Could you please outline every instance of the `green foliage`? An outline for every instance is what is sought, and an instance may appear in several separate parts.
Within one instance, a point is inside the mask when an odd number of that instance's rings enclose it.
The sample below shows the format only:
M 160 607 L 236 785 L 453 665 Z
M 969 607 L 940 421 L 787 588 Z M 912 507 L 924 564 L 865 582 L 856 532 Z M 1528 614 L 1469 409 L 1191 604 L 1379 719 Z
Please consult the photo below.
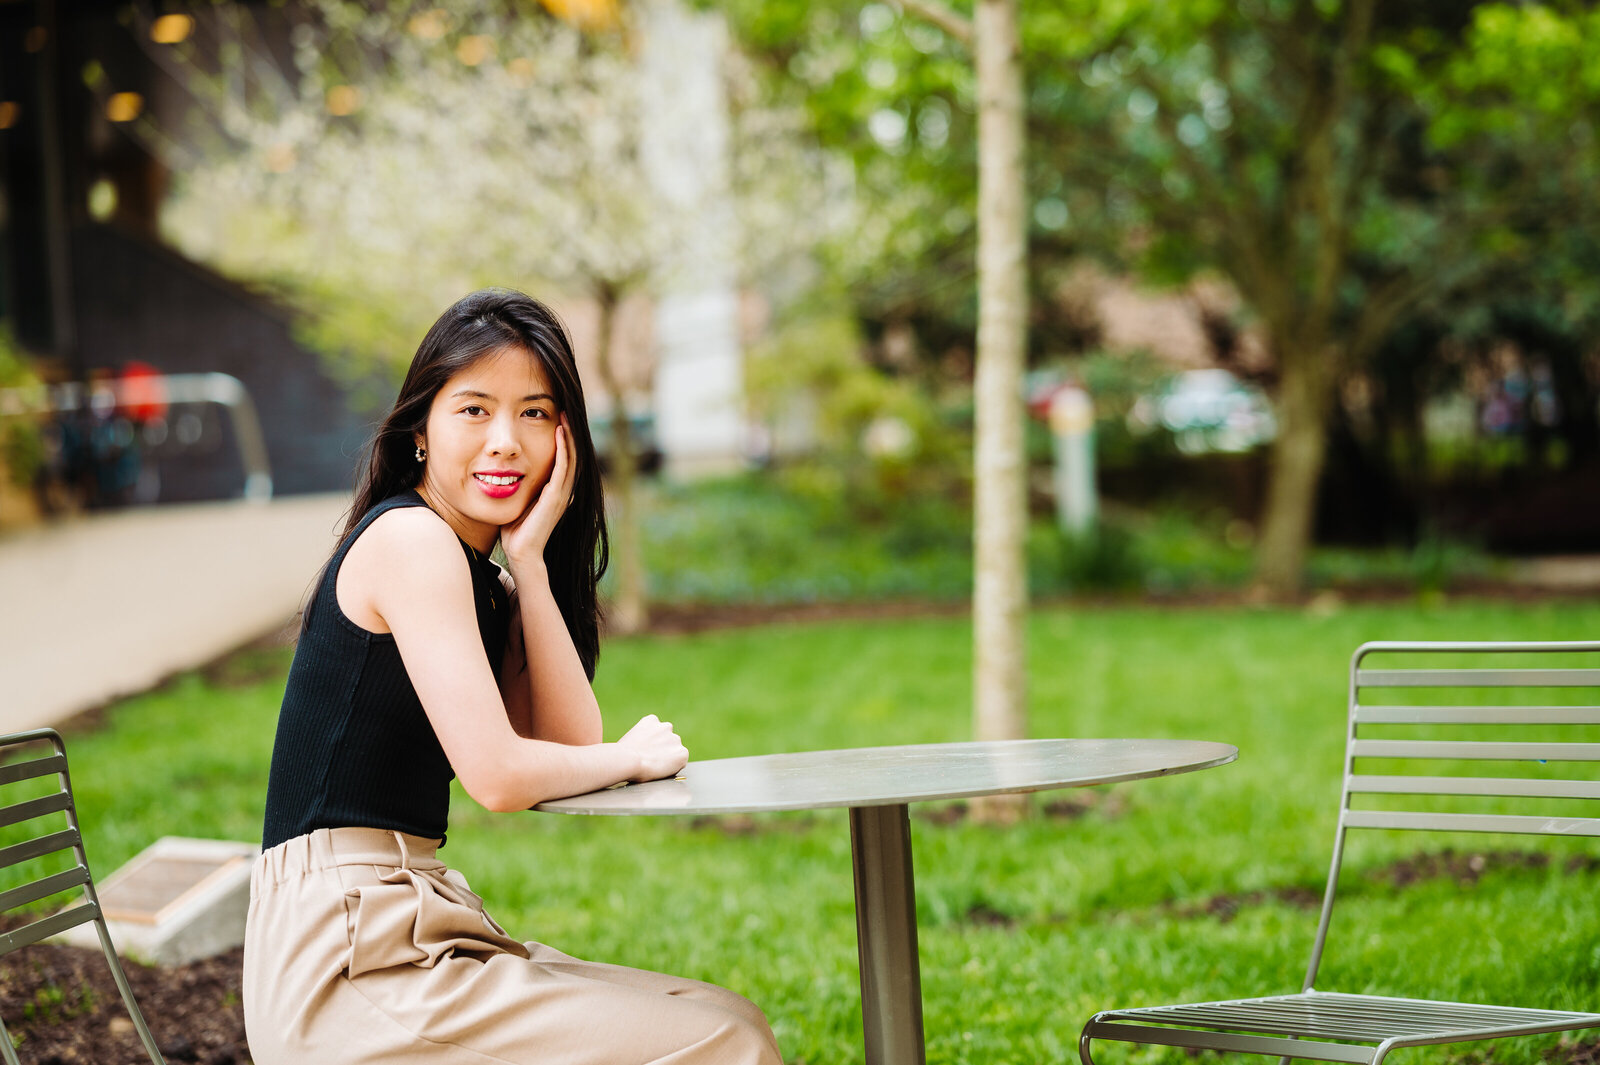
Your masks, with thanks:
M 1035 797 L 1032 817 L 1014 829 L 975 825 L 938 806 L 913 806 L 916 890 L 930 1064 L 1066 1060 L 1083 1019 L 1100 1008 L 1297 988 L 1316 917 L 1299 899 L 1320 889 L 1337 809 L 1349 652 L 1366 639 L 1570 639 L 1600 626 L 1600 605 L 1566 602 L 1536 604 L 1358 605 L 1333 609 L 1044 609 L 1030 619 L 1031 731 L 1038 736 L 1177 736 L 1231 741 L 1242 749 L 1238 763 L 1202 773 Z M 789 1062 L 854 1065 L 862 1060 L 848 831 L 843 810 L 743 819 L 591 818 L 485 813 L 456 789 L 446 860 L 463 871 L 506 927 L 576 954 L 714 980 L 747 993 L 769 1013 Z M 696 759 L 781 751 L 967 739 L 970 727 L 970 623 L 952 618 L 778 626 L 610 642 L 595 683 L 612 739 L 645 712 L 675 721 Z M 1524 844 L 1512 839 L 1374 833 L 1353 842 L 1324 986 L 1582 1010 L 1600 996 L 1600 916 L 1592 840 L 1555 840 L 1547 866 L 1492 858 Z M 109 710 L 104 728 L 68 737 L 90 864 L 101 878 L 162 834 L 257 839 L 277 708 L 289 655 L 285 649 L 215 681 L 194 675 Z M 1424 848 L 1490 856 L 1481 874 L 1466 880 L 1440 869 L 1397 888 L 1394 863 Z M 1537 1065 L 1552 1039 L 1496 1046 L 1495 1062 Z M 1183 1062 L 1181 1054 L 1108 1052 L 1108 1062 Z M 1474 1060 L 1461 1049 L 1413 1052 L 1415 1061 Z M 273 676 L 244 680 L 272 660 Z
M 941 303 L 938 317 L 969 339 L 976 318 L 972 282 L 976 191 L 976 91 L 971 62 L 963 47 L 932 26 L 883 3 L 829 5 L 751 0 L 722 0 L 714 5 L 726 14 L 746 49 L 765 59 L 770 78 L 801 97 L 818 141 L 844 161 L 850 188 L 842 198 L 851 218 L 823 241 L 819 256 L 834 280 L 848 288 L 856 309 L 870 319 L 925 314 L 930 300 Z
M 95 992 L 89 984 L 80 982 L 78 986 L 70 992 L 56 984 L 47 984 L 35 992 L 34 998 L 23 1005 L 23 1016 L 32 1023 L 55 1024 L 92 1012 L 96 1002 Z
M 1504 565 L 1475 546 L 1429 535 L 1413 547 L 1361 551 L 1322 547 L 1312 553 L 1308 566 L 1308 577 L 1312 585 L 1352 587 L 1382 585 L 1414 588 L 1424 594 L 1446 591 L 1459 581 L 1493 579 L 1503 574 Z
M 1135 539 L 1123 529 L 1105 526 L 1081 535 L 1074 535 L 1057 532 L 1053 538 L 1058 552 L 1055 571 L 1049 575 L 1070 591 L 1126 591 L 1139 589 L 1145 572 Z
M 688 486 L 666 486 L 645 500 L 644 545 L 653 601 L 672 604 L 714 604 L 844 602 L 887 598 L 956 599 L 968 593 L 971 581 L 970 513 L 963 504 L 937 496 L 910 498 L 880 497 L 871 515 L 854 513 L 846 502 L 848 475 L 820 461 L 788 469 L 777 477 L 748 477 Z
M 853 321 L 839 312 L 785 324 L 748 354 L 746 385 L 753 413 L 767 424 L 774 438 L 782 438 L 786 423 L 804 426 L 817 437 L 808 462 L 813 466 L 812 479 L 825 478 L 843 507 L 877 518 L 934 496 L 963 500 L 969 490 L 971 463 L 970 395 L 963 389 L 942 397 L 926 381 L 906 373 L 890 373 L 863 360 L 863 344 Z
M 1033 589 L 1043 593 L 1137 593 L 1158 596 L 1238 589 L 1249 580 L 1253 567 L 1253 554 L 1245 544 L 1229 544 L 1223 519 L 1204 521 L 1174 508 L 1151 515 L 1121 514 L 1103 519 L 1096 531 L 1080 537 L 1064 533 L 1051 524 L 1035 523 L 1029 540 Z
M 1441 144 L 1452 145 L 1487 132 L 1526 139 L 1535 132 L 1564 134 L 1581 149 L 1593 135 L 1587 128 L 1600 101 L 1600 77 L 1593 59 L 1600 51 L 1600 13 L 1565 4 L 1523 4 L 1487 3 L 1476 6 L 1460 48 L 1450 50 L 1437 36 L 1417 38 L 1425 57 L 1438 63 L 1437 81 L 1426 81 L 1417 58 L 1385 54 L 1386 66 L 1427 96 L 1434 112 L 1433 136 Z
M 952 601 L 970 594 L 972 583 L 971 515 L 965 501 L 945 495 L 884 494 L 863 502 L 862 489 L 850 489 L 846 473 L 827 463 L 810 461 L 766 474 L 695 483 L 645 487 L 644 547 L 653 601 L 671 606 L 765 604 L 848 603 L 886 599 Z M 1197 514 L 1174 507 L 1147 513 L 1112 507 L 1094 533 L 1081 539 L 1063 534 L 1048 516 L 1033 520 L 1027 538 L 1029 583 L 1035 596 L 1121 594 L 1159 597 L 1237 591 L 1249 583 L 1255 558 L 1247 528 L 1223 512 Z M 1462 580 L 1498 578 L 1500 564 L 1474 545 L 1429 537 L 1413 548 L 1362 549 L 1330 547 L 1313 550 L 1307 574 L 1312 586 L 1345 590 L 1367 588 L 1450 591 Z
M 17 487 L 30 487 L 45 458 L 44 446 L 37 423 L 27 416 L 7 416 L 0 410 L 0 469 Z M 0 389 L 15 388 L 37 388 L 41 383 L 14 342 L 8 330 L 0 325 Z

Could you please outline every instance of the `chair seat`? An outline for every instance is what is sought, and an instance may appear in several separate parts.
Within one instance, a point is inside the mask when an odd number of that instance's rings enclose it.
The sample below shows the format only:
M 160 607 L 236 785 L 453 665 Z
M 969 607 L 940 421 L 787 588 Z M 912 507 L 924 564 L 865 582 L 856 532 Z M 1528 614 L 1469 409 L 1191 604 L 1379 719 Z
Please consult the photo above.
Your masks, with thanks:
M 1600 1026 L 1600 1014 L 1582 1013 L 1314 991 L 1304 993 L 1203 1003 L 1107 1011 L 1096 1016 L 1090 1027 L 1123 1022 L 1182 1026 L 1237 1032 L 1254 1032 L 1313 1039 L 1379 1043 L 1393 1039 L 1396 1045 L 1450 1041 Z M 1114 1028 L 1089 1033 L 1098 1038 L 1118 1039 Z

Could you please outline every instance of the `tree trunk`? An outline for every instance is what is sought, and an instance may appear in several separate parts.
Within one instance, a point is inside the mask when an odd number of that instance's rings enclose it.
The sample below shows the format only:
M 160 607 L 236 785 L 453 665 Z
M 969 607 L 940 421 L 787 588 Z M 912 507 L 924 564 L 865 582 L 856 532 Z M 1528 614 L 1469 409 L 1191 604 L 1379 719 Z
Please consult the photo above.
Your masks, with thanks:
M 603 283 L 596 286 L 595 292 L 599 307 L 597 366 L 603 388 L 609 393 L 611 414 L 609 461 L 612 554 L 617 566 L 616 596 L 609 617 L 609 630 L 619 635 L 643 631 L 649 624 L 636 485 L 636 459 L 624 389 L 617 374 L 610 348 L 619 295 L 614 285 Z
M 1257 561 L 1257 588 L 1268 596 L 1279 598 L 1295 595 L 1302 586 L 1304 565 L 1311 539 L 1317 491 L 1326 456 L 1326 422 L 1337 377 L 1331 368 L 1332 359 L 1326 352 L 1279 347 L 1282 368 L 1277 409 L 1278 427 L 1273 449 L 1267 499 Z
M 1025 559 L 1026 479 L 1021 388 L 1027 323 L 1026 206 L 1024 167 L 1024 95 L 1016 0 L 978 0 L 974 26 L 979 112 L 978 262 L 979 302 L 976 366 L 975 547 L 974 630 L 974 731 L 978 740 L 1022 739 L 1026 726 L 1025 626 L 1027 602 Z M 1010 802 L 984 803 L 989 815 L 1001 817 L 1021 811 L 1021 796 L 1009 796 Z

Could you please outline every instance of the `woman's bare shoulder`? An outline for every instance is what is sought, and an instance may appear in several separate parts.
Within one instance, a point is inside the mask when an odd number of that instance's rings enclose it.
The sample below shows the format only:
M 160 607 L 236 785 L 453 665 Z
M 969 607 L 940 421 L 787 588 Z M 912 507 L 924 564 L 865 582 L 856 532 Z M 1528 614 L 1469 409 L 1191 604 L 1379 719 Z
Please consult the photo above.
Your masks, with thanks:
M 443 518 L 427 507 L 405 507 L 388 510 L 375 519 L 351 547 L 349 556 L 353 559 L 359 551 L 365 564 L 376 566 L 389 579 L 440 572 L 440 568 L 449 573 L 467 573 L 466 558 L 457 535 Z
M 384 601 L 397 594 L 408 597 L 419 593 L 429 599 L 453 595 L 457 588 L 470 590 L 470 572 L 456 534 L 443 519 L 427 507 L 394 508 L 378 516 L 350 546 L 338 575 L 335 591 L 342 611 L 359 626 L 377 632 L 389 632 Z
M 429 507 L 414 505 L 391 508 L 375 518 L 357 541 L 369 540 L 379 545 L 404 547 L 411 546 L 436 547 L 447 545 L 459 552 L 460 548 L 456 545 L 457 537 L 446 521 Z

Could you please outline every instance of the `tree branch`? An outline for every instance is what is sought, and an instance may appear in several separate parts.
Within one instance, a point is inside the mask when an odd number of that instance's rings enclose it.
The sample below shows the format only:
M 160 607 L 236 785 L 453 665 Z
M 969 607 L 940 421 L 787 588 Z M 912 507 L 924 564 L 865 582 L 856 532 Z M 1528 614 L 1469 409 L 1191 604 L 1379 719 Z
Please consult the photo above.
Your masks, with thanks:
M 896 7 L 937 27 L 969 49 L 972 45 L 974 32 L 972 21 L 938 0 L 893 0 Z

